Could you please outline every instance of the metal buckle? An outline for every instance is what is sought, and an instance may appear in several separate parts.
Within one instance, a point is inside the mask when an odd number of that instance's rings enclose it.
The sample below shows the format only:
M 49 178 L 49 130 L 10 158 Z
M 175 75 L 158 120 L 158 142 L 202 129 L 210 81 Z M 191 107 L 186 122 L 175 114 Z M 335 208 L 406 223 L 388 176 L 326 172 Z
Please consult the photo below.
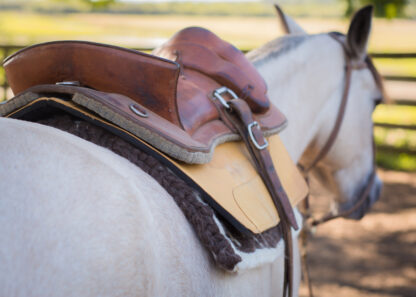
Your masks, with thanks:
M 81 86 L 80 82 L 78 81 L 62 81 L 60 82 L 56 82 L 56 85 L 69 86 Z
M 148 115 L 147 111 L 141 108 L 136 104 L 134 103 L 129 105 L 130 110 L 136 114 L 137 115 L 141 117 L 146 118 L 148 117 Z
M 227 109 L 230 109 L 230 105 L 227 102 L 222 95 L 223 94 L 227 93 L 233 97 L 233 99 L 237 99 L 238 97 L 232 90 L 224 86 L 213 91 L 213 93 L 214 99 L 218 99 L 223 106 Z
M 262 145 L 259 144 L 255 138 L 253 133 L 252 131 L 253 127 L 259 127 L 259 125 L 257 121 L 254 121 L 247 126 L 247 127 L 251 142 L 252 142 L 257 149 L 262 150 L 268 147 L 268 141 L 263 137 L 264 144 Z

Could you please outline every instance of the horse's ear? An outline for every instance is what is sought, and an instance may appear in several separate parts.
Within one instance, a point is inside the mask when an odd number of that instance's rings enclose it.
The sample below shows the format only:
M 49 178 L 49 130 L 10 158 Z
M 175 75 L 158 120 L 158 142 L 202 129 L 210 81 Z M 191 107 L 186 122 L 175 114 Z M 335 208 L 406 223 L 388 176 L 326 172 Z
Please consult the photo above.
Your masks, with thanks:
M 357 12 L 354 16 L 351 22 L 347 35 L 347 43 L 348 49 L 353 58 L 362 60 L 365 58 L 367 51 L 367 46 L 371 28 L 373 7 L 370 5 L 364 7 Z
M 292 18 L 286 15 L 285 14 L 281 8 L 276 4 L 274 4 L 277 14 L 282 25 L 283 29 L 286 34 L 307 34 Z

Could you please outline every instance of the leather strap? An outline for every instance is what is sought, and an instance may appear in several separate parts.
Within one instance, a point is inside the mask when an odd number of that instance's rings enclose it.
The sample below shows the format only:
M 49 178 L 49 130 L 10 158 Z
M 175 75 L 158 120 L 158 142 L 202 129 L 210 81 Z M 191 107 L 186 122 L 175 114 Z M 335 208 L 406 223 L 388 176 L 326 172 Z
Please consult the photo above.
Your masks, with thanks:
M 345 83 L 340 106 L 338 112 L 336 121 L 327 141 L 322 149 L 308 167 L 305 167 L 300 164 L 299 165 L 301 171 L 304 175 L 306 181 L 308 182 L 307 173 L 313 168 L 325 157 L 332 147 L 339 132 L 344 116 L 350 88 L 352 69 L 358 69 L 369 68 L 377 85 L 383 93 L 384 89 L 381 82 L 380 76 L 372 63 L 370 58 L 368 57 L 363 61 L 358 63 L 354 63 L 350 54 L 342 38 L 342 36 L 334 32 L 328 35 L 340 43 L 344 50 L 346 57 L 346 64 Z M 303 244 L 302 243 L 303 272 L 306 278 L 310 297 L 313 297 L 312 285 L 310 280 L 308 267 L 306 259 L 306 249 L 308 232 L 311 228 L 334 219 L 342 217 L 347 217 L 355 211 L 365 203 L 375 181 L 376 175 L 375 144 L 373 136 L 373 143 L 372 147 L 373 153 L 373 169 L 366 186 L 362 191 L 356 203 L 346 210 L 345 211 L 334 214 L 330 212 L 319 219 L 315 219 L 311 216 L 310 211 L 308 197 L 305 199 L 304 208 L 305 215 L 304 226 L 301 237 Z
M 367 62 L 365 61 L 357 63 L 354 63 L 343 41 L 339 35 L 335 33 L 328 34 L 335 40 L 340 43 L 343 48 L 346 55 L 346 60 L 347 60 L 345 72 L 345 82 L 340 105 L 338 111 L 335 124 L 325 144 L 321 150 L 315 158 L 310 164 L 310 165 L 302 170 L 305 175 L 319 162 L 325 157 L 332 147 L 335 141 L 340 129 L 344 116 L 350 88 L 351 80 L 352 70 L 357 69 L 361 69 L 368 68 Z
M 342 97 L 341 102 L 337 115 L 336 121 L 332 130 L 325 144 L 321 150 L 315 158 L 308 167 L 303 169 L 305 175 L 319 162 L 325 157 L 332 147 L 339 132 L 344 116 L 346 108 L 347 101 L 349 93 L 351 79 L 352 65 L 349 63 L 347 63 L 346 68 L 345 79 L 345 83 Z
M 264 146 L 266 141 L 260 128 L 259 127 L 254 120 L 249 106 L 243 99 L 234 99 L 228 102 L 230 107 L 225 114 L 226 114 L 245 142 L 253 161 L 254 162 L 261 177 L 269 190 L 275 205 L 279 213 L 281 220 L 287 221 L 296 231 L 298 227 L 294 213 L 288 197 L 282 185 L 275 169 L 269 152 L 266 148 L 262 149 L 258 149 L 257 145 Z M 255 140 L 250 136 L 251 133 Z
M 285 244 L 285 265 L 284 288 L 284 296 L 293 296 L 293 245 L 291 233 L 291 227 L 297 230 L 298 227 L 294 213 L 287 195 L 283 188 L 274 166 L 269 152 L 267 149 L 267 141 L 264 137 L 259 125 L 253 120 L 253 116 L 249 106 L 244 100 L 237 98 L 229 101 L 224 105 L 225 109 L 224 115 L 232 124 L 242 137 L 251 156 L 252 160 L 268 190 L 272 198 L 279 215 L 282 233 Z
M 351 81 L 352 70 L 357 69 L 371 68 L 367 59 L 358 63 L 354 63 L 340 35 L 336 33 L 330 33 L 329 35 L 335 40 L 340 43 L 344 50 L 347 62 L 346 61 L 345 82 L 341 102 L 335 123 L 326 143 L 318 154 L 308 167 L 300 165 L 299 166 L 306 179 L 308 173 L 313 168 L 326 156 L 332 147 L 338 135 L 344 116 L 348 99 Z M 376 175 L 375 144 L 373 137 L 373 169 L 368 182 L 365 188 L 361 193 L 356 203 L 349 209 L 340 213 L 335 214 L 329 213 L 320 219 L 312 219 L 310 223 L 312 227 L 336 218 L 348 216 L 360 207 L 365 202 L 370 191 L 374 183 Z M 371 71 L 377 84 L 376 70 Z
M 360 207 L 361 207 L 364 202 L 366 201 L 368 196 L 375 181 L 376 174 L 376 170 L 375 149 L 375 143 L 373 139 L 373 169 L 368 182 L 365 188 L 362 190 L 358 200 L 350 208 L 338 213 L 334 214 L 330 213 L 326 215 L 319 219 L 312 219 L 310 223 L 311 226 L 316 226 L 331 220 L 342 217 L 346 217 L 350 215 Z

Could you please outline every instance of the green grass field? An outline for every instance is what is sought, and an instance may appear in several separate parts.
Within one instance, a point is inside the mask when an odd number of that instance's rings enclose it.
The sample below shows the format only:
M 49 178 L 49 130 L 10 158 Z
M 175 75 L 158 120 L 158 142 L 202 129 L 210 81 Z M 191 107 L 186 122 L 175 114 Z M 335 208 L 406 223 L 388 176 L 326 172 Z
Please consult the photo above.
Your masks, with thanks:
M 104 41 L 125 46 L 136 46 L 145 45 L 142 41 L 151 40 L 157 42 L 164 38 L 168 38 L 175 32 L 187 26 L 202 26 L 208 28 L 239 47 L 246 48 L 256 47 L 282 34 L 279 22 L 275 16 L 206 16 L 184 15 L 148 15 L 83 13 L 67 14 L 38 14 L 31 12 L 0 11 L 0 44 L 29 44 L 44 41 L 60 39 L 85 39 L 97 41 Z M 397 52 L 416 51 L 416 21 L 408 20 L 391 20 L 375 19 L 370 45 L 370 51 Z M 310 33 L 326 32 L 336 30 L 343 32 L 347 31 L 349 20 L 334 18 L 309 18 L 298 18 L 299 23 Z
M 272 16 L 261 17 L 221 16 L 163 15 L 141 15 L 84 13 L 78 14 L 36 14 L 32 12 L 0 12 L 0 44 L 10 44 L 25 45 L 52 40 L 73 39 L 89 40 L 108 43 L 130 47 L 153 47 L 157 45 L 180 29 L 189 26 L 203 26 L 213 31 L 240 48 L 249 49 L 257 47 L 282 34 L 277 18 Z M 397 20 L 391 21 L 376 19 L 370 44 L 370 51 L 387 52 L 399 52 L 416 51 L 416 21 L 406 20 Z M 348 25 L 348 20 L 331 18 L 320 19 L 310 18 L 300 18 L 299 23 L 311 33 L 323 32 L 334 30 L 346 32 Z M 382 73 L 392 75 L 404 75 L 409 76 L 416 75 L 416 59 L 408 59 L 399 61 L 388 59 L 377 59 L 376 64 Z
M 184 15 L 147 15 L 83 13 L 69 14 L 37 14 L 30 12 L 0 11 L 0 44 L 12 44 L 25 45 L 52 40 L 73 39 L 89 40 L 108 43 L 130 47 L 152 47 L 159 44 L 182 28 L 189 26 L 203 26 L 213 31 L 240 48 L 249 49 L 257 47 L 282 34 L 277 18 L 273 16 L 258 17 L 254 16 L 206 16 Z M 370 51 L 385 52 L 416 52 L 416 21 L 408 20 L 397 20 L 391 21 L 376 18 L 370 44 Z M 309 32 L 314 33 L 335 30 L 346 32 L 349 23 L 347 19 L 329 18 L 319 19 L 309 18 L 299 18 L 299 23 Z M 401 61 L 394 61 L 390 59 L 379 59 L 375 62 L 383 73 L 393 75 L 416 75 L 416 59 L 409 59 Z

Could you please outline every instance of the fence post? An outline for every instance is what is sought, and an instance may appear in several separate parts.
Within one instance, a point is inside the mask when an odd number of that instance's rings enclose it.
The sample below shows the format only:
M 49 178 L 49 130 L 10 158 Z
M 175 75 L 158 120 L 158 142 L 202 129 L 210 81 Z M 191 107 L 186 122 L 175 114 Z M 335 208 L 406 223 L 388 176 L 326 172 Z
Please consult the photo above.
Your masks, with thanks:
M 4 74 L 2 86 L 1 85 L 3 92 L 3 96 L 2 100 L 4 101 L 7 100 L 7 91 L 8 85 L 5 74 Z M 9 55 L 9 51 L 8 47 L 4 46 L 0 47 L 3 49 L 2 61 Z

